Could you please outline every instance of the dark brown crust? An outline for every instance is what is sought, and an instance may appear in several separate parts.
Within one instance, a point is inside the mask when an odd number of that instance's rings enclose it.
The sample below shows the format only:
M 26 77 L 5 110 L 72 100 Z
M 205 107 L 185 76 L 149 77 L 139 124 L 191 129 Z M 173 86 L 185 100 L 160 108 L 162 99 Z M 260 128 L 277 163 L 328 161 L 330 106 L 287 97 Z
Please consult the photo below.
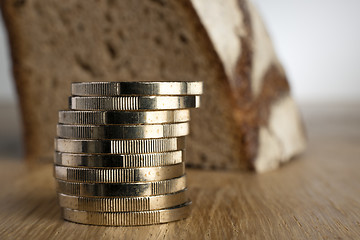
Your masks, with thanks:
M 253 42 L 252 23 L 248 3 L 243 0 L 238 0 L 239 8 L 243 15 L 243 19 L 246 33 L 246 37 L 240 38 L 242 51 L 237 63 L 235 71 L 234 80 L 235 85 L 231 85 L 230 80 L 226 75 L 224 67 L 218 60 L 218 56 L 205 29 L 193 7 L 190 1 L 179 1 L 190 11 L 191 19 L 196 19 L 193 23 L 195 27 L 195 31 L 200 32 L 199 36 L 207 36 L 199 39 L 200 43 L 200 46 L 204 47 L 204 52 L 208 52 L 208 56 L 212 61 L 215 67 L 217 66 L 221 74 L 217 79 L 224 79 L 224 84 L 227 86 L 233 107 L 233 124 L 237 125 L 238 132 L 236 133 L 239 140 L 238 147 L 239 155 L 248 161 L 245 162 L 246 168 L 252 168 L 251 160 L 256 157 L 258 146 L 258 116 L 252 109 L 257 106 L 253 100 L 252 92 L 251 77 L 253 54 Z
M 216 52 L 211 41 L 209 36 L 193 6 L 190 0 L 184 0 L 179 2 L 183 7 L 183 8 L 187 10 L 188 18 L 186 19 L 191 19 L 192 24 L 193 28 L 192 31 L 200 33 L 197 38 L 198 42 L 198 46 L 202 48 L 203 52 L 205 52 L 213 65 L 217 68 L 217 72 L 219 72 L 218 79 L 222 80 L 224 84 L 224 87 L 226 87 L 228 92 L 232 94 L 232 89 L 229 83 L 229 79 L 226 75 L 224 67 L 219 60 L 218 54 Z M 235 107 L 236 105 L 235 95 L 230 94 L 231 99 Z
M 247 1 L 239 0 L 238 5 L 243 15 L 243 22 L 247 36 L 240 39 L 242 51 L 237 63 L 235 71 L 236 72 L 235 79 L 236 89 L 234 92 L 237 103 L 237 107 L 234 114 L 237 119 L 237 123 L 239 127 L 239 133 L 241 136 L 241 141 L 242 151 L 241 153 L 248 161 L 255 158 L 258 147 L 258 131 L 257 116 L 253 111 L 254 106 L 252 91 L 251 75 L 253 64 L 253 41 L 252 22 Z M 249 163 L 249 167 L 251 167 Z
M 237 100 L 237 109 L 235 114 L 242 138 L 242 153 L 251 164 L 257 156 L 259 145 L 259 126 L 267 126 L 270 113 L 270 108 L 271 104 L 284 94 L 289 92 L 289 85 L 284 73 L 280 66 L 271 65 L 267 70 L 263 77 L 261 91 L 255 99 L 252 93 L 252 80 L 251 75 L 253 64 L 253 42 L 252 22 L 249 7 L 247 1 L 239 0 L 239 7 L 243 15 L 243 19 L 246 33 L 246 37 L 242 37 L 241 40 L 242 52 L 237 63 L 235 81 L 237 88 L 234 92 Z
M 238 118 L 238 122 L 240 125 L 243 136 L 244 153 L 251 164 L 255 159 L 257 155 L 258 150 L 259 140 L 258 131 L 260 126 L 267 126 L 270 115 L 270 108 L 272 104 L 278 99 L 279 99 L 290 91 L 290 88 L 286 77 L 282 70 L 278 66 L 270 65 L 262 80 L 262 87 L 258 97 L 247 104 L 243 105 L 247 107 L 242 108 L 244 109 L 239 108 L 236 114 Z
M 222 81 L 225 88 L 226 88 L 234 108 L 237 106 L 236 101 L 236 95 L 233 94 L 233 88 L 231 87 L 223 65 L 219 60 L 218 55 L 215 50 L 208 34 L 194 8 L 190 0 L 186 1 L 178 1 L 183 5 L 184 9 L 188 9 L 188 19 L 192 19 L 193 32 L 199 33 L 197 38 L 198 42 L 198 46 L 202 48 L 203 52 L 205 52 L 212 65 L 217 69 L 218 75 L 218 79 Z
M 237 100 L 238 106 L 241 110 L 242 109 L 247 107 L 243 105 L 252 101 L 252 91 L 251 76 L 253 61 L 253 40 L 252 23 L 250 14 L 247 2 L 243 0 L 239 0 L 238 5 L 243 16 L 243 24 L 246 32 L 246 36 L 240 38 L 241 44 L 241 54 L 237 62 L 235 70 L 234 82 L 236 87 L 233 91 Z
M 259 118 L 258 124 L 263 126 L 268 124 L 268 121 L 270 113 L 270 105 L 285 94 L 289 92 L 290 90 L 289 84 L 281 68 L 279 70 L 279 66 L 271 65 L 268 69 L 264 76 L 262 81 L 263 85 L 259 96 L 256 100 L 256 105 L 258 106 L 257 110 L 258 120 Z
M 237 166 L 242 166 L 239 168 L 251 168 L 251 163 L 247 157 L 243 150 L 245 145 L 244 142 L 248 135 L 248 130 L 243 130 L 236 117 L 236 113 L 239 107 L 238 102 L 242 100 L 237 97 L 239 96 L 243 96 L 242 91 L 251 94 L 251 91 L 246 91 L 252 89 L 248 82 L 240 83 L 241 86 L 231 86 L 230 81 L 231 81 L 226 74 L 224 66 L 221 62 L 211 40 L 194 7 L 190 0 L 176 1 L 182 5 L 188 15 L 185 19 L 191 19 L 191 24 L 193 32 L 201 34 L 196 34 L 197 40 L 202 51 L 207 54 L 207 57 L 211 63 L 217 70 L 218 75 L 217 77 L 222 83 L 227 92 L 234 112 L 232 115 L 233 118 L 228 120 L 239 129 L 236 133 L 239 143 L 237 150 L 240 153 L 237 155 L 243 158 L 234 160 L 238 162 Z M 249 82 L 251 78 L 251 64 L 252 58 L 250 57 L 252 54 L 251 41 L 252 37 L 250 36 L 246 41 L 249 48 L 245 47 L 250 53 L 241 56 L 239 60 L 239 67 L 244 66 L 248 67 L 245 69 L 239 69 L 239 76 L 244 75 Z M 248 13 L 246 13 L 248 22 L 247 30 L 251 31 L 250 17 Z M 242 10 L 248 10 L 245 1 L 240 0 L 244 6 Z M 193 167 L 202 167 L 204 166 L 189 164 Z M 215 169 L 219 167 L 214 165 L 210 167 Z

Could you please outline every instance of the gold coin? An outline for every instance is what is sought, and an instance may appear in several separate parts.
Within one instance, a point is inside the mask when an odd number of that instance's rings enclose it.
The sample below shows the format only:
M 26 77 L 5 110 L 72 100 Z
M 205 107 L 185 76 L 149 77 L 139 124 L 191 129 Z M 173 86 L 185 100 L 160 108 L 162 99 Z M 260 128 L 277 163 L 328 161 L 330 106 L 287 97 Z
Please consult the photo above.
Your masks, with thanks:
M 168 208 L 175 206 L 180 205 L 188 201 L 187 193 L 186 189 L 173 193 L 161 195 L 154 196 L 136 197 L 106 197 L 108 198 L 100 197 L 85 197 L 73 196 L 59 193 L 58 195 L 59 203 L 61 207 L 84 211 L 92 211 L 115 212 L 119 212 L 152 210 Z
M 132 95 L 201 95 L 203 90 L 203 86 L 202 82 L 192 82 L 185 81 L 181 82 L 86 82 L 72 83 L 72 94 L 80 96 L 109 96 Z
M 184 175 L 180 177 L 167 180 L 148 182 L 124 183 L 88 183 L 70 182 L 57 179 L 56 182 L 56 187 L 58 192 L 70 195 L 81 196 L 91 196 L 95 197 L 99 196 L 110 197 L 117 197 L 148 196 L 166 194 L 175 192 L 180 191 L 186 188 L 186 176 Z
M 184 149 L 179 151 L 175 151 L 156 153 L 132 154 L 127 154 L 123 155 L 117 154 L 85 154 L 71 153 L 55 152 L 55 164 L 64 166 L 73 167 L 109 167 L 118 168 L 116 167 L 124 168 L 147 167 L 152 167 L 165 166 L 169 165 L 178 164 L 185 161 L 185 156 Z
M 126 97 L 70 97 L 70 108 L 74 110 L 118 110 L 122 111 L 153 110 L 173 110 L 195 108 L 200 108 L 200 96 L 138 96 L 132 97 L 128 96 Z
M 138 139 L 159 138 L 176 137 L 180 137 L 185 136 L 189 134 L 189 123 L 183 123 L 164 124 L 150 125 L 73 125 L 57 124 L 57 133 L 58 137 L 62 138 L 79 139 Z
M 166 166 L 156 167 L 134 168 L 90 168 L 77 167 L 55 166 L 55 178 L 67 181 L 75 182 L 94 183 L 121 183 L 144 182 L 157 181 L 175 178 L 182 176 L 185 172 L 185 166 L 183 162 L 179 164 Z
M 180 137 L 176 138 L 171 138 L 149 139 L 123 140 L 85 140 L 71 139 L 55 138 L 55 150 L 60 152 L 77 153 L 101 153 L 124 154 L 151 153 L 154 153 L 172 151 L 181 150 L 185 148 L 185 137 Z
M 191 209 L 190 210 L 191 201 L 186 203 L 175 207 L 165 209 L 157 210 L 144 211 L 128 212 L 96 212 L 80 211 L 67 208 L 62 208 L 63 214 L 64 219 L 74 222 L 78 223 L 94 225 L 113 226 L 130 226 L 145 225 L 165 223 L 180 220 L 185 218 L 189 216 Z
M 180 109 L 182 110 L 158 111 L 79 111 L 75 110 L 63 111 L 59 111 L 59 123 L 66 124 L 93 125 L 120 124 L 154 124 L 169 123 L 186 122 L 190 121 L 190 113 L 189 109 Z

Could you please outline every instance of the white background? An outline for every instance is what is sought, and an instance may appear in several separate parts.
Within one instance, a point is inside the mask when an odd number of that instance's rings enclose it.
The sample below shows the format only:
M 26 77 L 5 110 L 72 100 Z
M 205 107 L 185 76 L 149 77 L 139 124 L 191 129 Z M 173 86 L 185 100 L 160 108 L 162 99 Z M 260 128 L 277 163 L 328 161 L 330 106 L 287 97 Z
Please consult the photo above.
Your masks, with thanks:
M 354 0 L 254 0 L 263 16 L 279 56 L 285 67 L 292 86 L 293 92 L 298 101 L 303 102 L 341 102 L 360 101 L 360 0 Z M 11 78 L 8 47 L 2 19 L 0 23 L 0 101 L 15 101 L 14 86 Z
M 335 102 L 360 101 L 360 0 L 255 0 L 271 34 L 277 52 L 285 67 L 291 82 L 296 98 L 302 102 L 321 102 L 326 101 Z

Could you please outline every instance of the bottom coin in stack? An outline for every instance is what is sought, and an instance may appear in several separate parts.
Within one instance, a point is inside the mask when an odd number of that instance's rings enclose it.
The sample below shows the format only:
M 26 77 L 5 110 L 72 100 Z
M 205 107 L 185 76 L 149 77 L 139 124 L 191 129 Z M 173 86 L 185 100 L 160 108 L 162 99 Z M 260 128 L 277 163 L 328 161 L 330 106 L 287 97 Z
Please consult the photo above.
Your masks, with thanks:
M 168 208 L 183 204 L 188 201 L 187 193 L 186 189 L 173 193 L 161 195 L 141 197 L 83 197 L 68 195 L 60 193 L 58 195 L 59 203 L 61 207 L 84 211 L 91 211 L 114 212 L 141 211 L 162 209 L 164 208 Z
M 64 219 L 74 222 L 93 225 L 114 226 L 130 226 L 145 225 L 165 223 L 180 220 L 186 218 L 190 215 L 190 208 L 191 202 L 185 202 L 187 203 L 170 208 L 158 210 L 145 211 L 129 212 L 103 212 L 83 211 L 75 210 L 67 208 L 62 208 L 62 211 Z

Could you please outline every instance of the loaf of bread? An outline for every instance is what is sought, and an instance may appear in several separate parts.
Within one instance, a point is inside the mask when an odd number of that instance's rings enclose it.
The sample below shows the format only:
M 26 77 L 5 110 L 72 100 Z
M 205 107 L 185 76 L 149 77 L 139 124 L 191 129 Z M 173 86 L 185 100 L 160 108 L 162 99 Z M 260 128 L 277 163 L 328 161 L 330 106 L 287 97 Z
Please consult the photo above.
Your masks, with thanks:
M 248 0 L 109 0 L 105 1 L 91 0 L 87 1 L 75 0 L 10 0 L 1 2 L 3 15 L 9 35 L 14 73 L 22 111 L 26 149 L 26 158 L 31 161 L 53 158 L 53 140 L 55 136 L 58 110 L 67 108 L 71 82 L 79 81 L 204 81 L 204 91 L 201 109 L 192 112 L 191 131 L 187 144 L 187 165 L 202 168 L 227 169 L 252 169 L 261 172 L 276 168 L 304 150 L 306 141 L 302 122 L 296 105 L 290 95 L 289 85 L 282 67 L 277 59 L 268 35 L 257 12 Z

